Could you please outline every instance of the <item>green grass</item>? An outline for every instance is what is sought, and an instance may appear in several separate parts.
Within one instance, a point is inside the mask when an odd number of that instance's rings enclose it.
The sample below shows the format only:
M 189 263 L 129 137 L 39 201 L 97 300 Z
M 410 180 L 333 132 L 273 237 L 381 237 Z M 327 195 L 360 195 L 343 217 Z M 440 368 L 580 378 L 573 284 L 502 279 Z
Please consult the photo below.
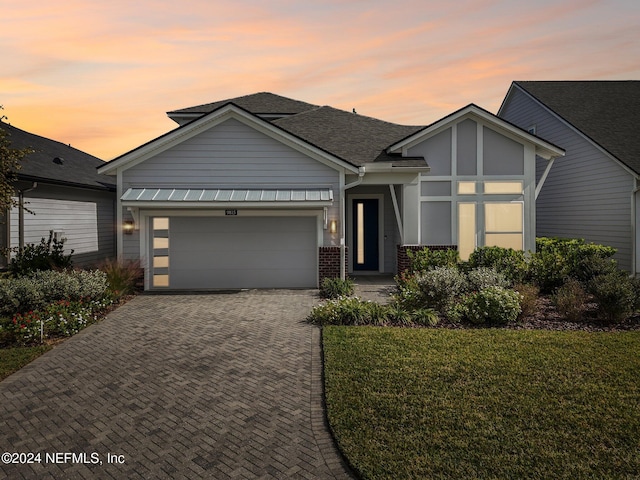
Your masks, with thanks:
M 323 331 L 326 393 L 329 420 L 340 448 L 364 479 L 437 479 L 441 478 L 524 479 L 563 479 L 640 478 L 640 332 L 602 333 L 498 330 L 403 329 L 367 327 L 325 327 Z
M 20 347 L 4 348 L 0 349 L 0 381 L 29 363 L 44 353 L 52 348 L 50 345 L 41 345 L 43 346 L 27 347 Z

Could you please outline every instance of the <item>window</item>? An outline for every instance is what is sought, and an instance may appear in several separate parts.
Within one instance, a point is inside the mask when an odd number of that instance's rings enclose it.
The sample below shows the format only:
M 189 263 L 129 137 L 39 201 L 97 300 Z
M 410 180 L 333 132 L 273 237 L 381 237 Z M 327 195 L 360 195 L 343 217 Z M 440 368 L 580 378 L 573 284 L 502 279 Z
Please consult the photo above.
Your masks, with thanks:
M 461 260 L 467 260 L 476 247 L 476 203 L 458 203 L 458 249 Z
M 511 202 L 509 203 L 484 203 L 485 223 L 485 246 L 495 246 L 519 250 L 523 249 L 523 202 Z
M 472 181 L 459 181 L 458 184 L 458 194 L 475 194 L 476 192 L 476 182 Z
M 153 287 L 169 287 L 169 218 L 165 217 L 154 217 L 152 220 L 152 251 L 153 255 L 152 270 L 153 268 L 152 283 Z
M 523 194 L 523 181 L 485 181 L 484 184 L 484 194 Z

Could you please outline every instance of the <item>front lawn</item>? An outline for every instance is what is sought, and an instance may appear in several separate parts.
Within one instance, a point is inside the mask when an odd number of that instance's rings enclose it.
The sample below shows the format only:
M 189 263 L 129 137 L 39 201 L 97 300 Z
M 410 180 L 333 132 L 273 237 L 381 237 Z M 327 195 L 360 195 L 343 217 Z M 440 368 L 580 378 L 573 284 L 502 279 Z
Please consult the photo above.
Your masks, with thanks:
M 40 346 L 27 347 L 0 348 L 0 381 L 7 377 L 32 361 L 36 358 L 52 348 L 52 345 L 38 345 Z
M 638 478 L 640 474 L 640 354 L 640 332 L 578 332 L 518 331 L 499 329 L 454 330 L 444 329 L 403 329 L 379 327 L 323 327 L 327 411 L 331 426 L 341 449 L 356 470 L 366 479 L 509 478 Z

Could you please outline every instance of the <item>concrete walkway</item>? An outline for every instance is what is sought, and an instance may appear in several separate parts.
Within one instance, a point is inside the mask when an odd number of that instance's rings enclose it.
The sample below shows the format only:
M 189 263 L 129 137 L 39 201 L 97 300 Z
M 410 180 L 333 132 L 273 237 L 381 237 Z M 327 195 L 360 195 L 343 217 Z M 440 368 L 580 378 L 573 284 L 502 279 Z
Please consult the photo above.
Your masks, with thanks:
M 81 332 L 0 383 L 0 451 L 39 454 L 29 465 L 8 465 L 0 461 L 0 472 L 8 478 L 122 479 L 151 478 L 228 479 L 277 478 L 336 479 L 351 478 L 327 431 L 322 402 L 320 331 L 302 321 L 318 299 L 315 291 L 248 291 L 236 293 L 192 295 L 141 295 L 110 314 L 105 320 Z

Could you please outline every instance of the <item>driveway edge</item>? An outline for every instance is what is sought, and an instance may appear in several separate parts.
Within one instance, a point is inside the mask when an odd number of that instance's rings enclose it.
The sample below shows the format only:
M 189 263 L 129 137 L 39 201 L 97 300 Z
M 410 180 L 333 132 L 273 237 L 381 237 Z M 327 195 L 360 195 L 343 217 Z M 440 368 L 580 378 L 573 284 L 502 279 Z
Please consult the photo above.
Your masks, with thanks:
M 313 327 L 312 334 L 311 388 L 311 425 L 315 440 L 326 465 L 335 478 L 340 479 L 347 473 L 348 477 L 352 479 L 357 478 L 338 448 L 330 428 L 329 422 L 326 413 L 326 407 L 324 395 L 323 368 L 322 341 L 321 327 Z

